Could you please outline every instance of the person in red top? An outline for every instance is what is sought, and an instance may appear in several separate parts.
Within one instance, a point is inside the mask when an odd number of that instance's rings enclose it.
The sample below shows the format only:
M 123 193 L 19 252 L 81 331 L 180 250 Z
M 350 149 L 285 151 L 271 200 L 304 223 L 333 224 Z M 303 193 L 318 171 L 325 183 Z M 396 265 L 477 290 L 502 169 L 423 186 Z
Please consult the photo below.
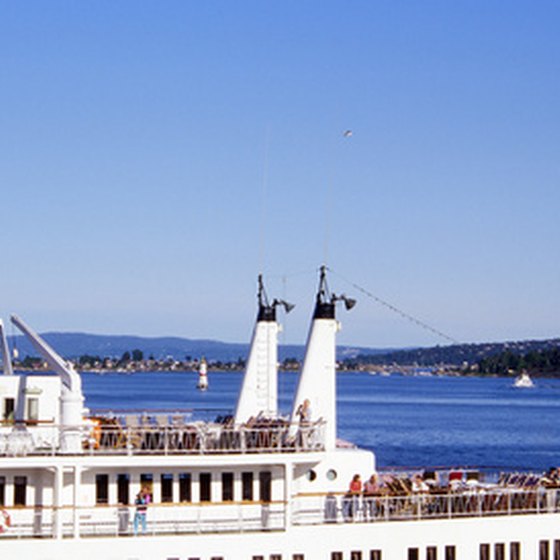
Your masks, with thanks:
M 351 494 L 360 494 L 362 489 L 362 484 L 361 479 L 359 474 L 355 474 L 352 479 L 352 480 L 350 484 L 349 490 Z
M 350 483 L 349 489 L 348 493 L 346 497 L 346 518 L 350 520 L 354 518 L 354 516 L 358 514 L 360 502 L 360 498 L 362 491 L 362 483 L 361 478 L 359 474 L 355 474 L 352 479 Z

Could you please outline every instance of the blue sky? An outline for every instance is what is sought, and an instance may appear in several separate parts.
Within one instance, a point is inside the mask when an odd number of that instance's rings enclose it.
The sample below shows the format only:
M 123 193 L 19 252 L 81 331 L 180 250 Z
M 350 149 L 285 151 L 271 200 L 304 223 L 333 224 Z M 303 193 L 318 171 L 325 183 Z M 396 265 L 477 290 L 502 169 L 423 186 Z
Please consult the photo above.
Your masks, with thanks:
M 283 341 L 304 343 L 320 264 L 325 261 L 338 275 L 330 276 L 331 289 L 357 296 L 360 304 L 350 313 L 341 312 L 341 342 L 376 347 L 445 344 L 444 340 L 387 310 L 349 286 L 345 278 L 461 342 L 494 341 L 559 336 L 560 262 L 558 258 L 560 190 L 560 6 L 557 2 L 427 1 L 141 2 L 137 1 L 56 2 L 0 0 L 0 179 L 2 230 L 0 317 L 16 311 L 38 330 L 164 335 L 247 341 L 255 315 L 256 275 L 264 272 L 270 294 L 288 298 L 298 306 L 284 321 Z

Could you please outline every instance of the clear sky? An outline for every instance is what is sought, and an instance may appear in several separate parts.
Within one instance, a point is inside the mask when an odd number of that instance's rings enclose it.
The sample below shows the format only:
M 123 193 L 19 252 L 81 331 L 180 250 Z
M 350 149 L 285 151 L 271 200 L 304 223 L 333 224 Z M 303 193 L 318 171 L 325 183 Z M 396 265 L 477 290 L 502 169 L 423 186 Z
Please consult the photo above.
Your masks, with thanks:
M 264 272 L 270 295 L 284 297 L 298 305 L 292 314 L 283 318 L 285 342 L 304 343 L 317 282 L 317 267 L 324 261 L 338 274 L 330 276 L 331 289 L 357 297 L 359 304 L 351 313 L 341 312 L 341 343 L 378 347 L 446 344 L 444 340 L 404 319 L 355 290 L 346 279 L 461 342 L 517 340 L 560 336 L 560 4 L 556 1 L 354 1 L 108 1 L 0 1 L 0 212 L 1 218 L 0 317 L 15 311 L 38 330 L 210 338 L 235 342 L 248 341 L 255 316 L 256 274 Z

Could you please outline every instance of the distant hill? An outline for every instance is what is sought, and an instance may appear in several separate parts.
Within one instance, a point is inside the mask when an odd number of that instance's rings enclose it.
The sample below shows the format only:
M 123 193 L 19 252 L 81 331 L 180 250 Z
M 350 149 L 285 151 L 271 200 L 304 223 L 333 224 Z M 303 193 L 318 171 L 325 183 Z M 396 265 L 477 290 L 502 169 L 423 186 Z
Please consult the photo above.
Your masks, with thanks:
M 391 352 L 361 353 L 353 359 L 359 364 L 385 364 L 412 365 L 416 364 L 424 366 L 431 366 L 441 364 L 461 366 L 465 363 L 474 364 L 493 356 L 506 352 L 518 355 L 523 355 L 533 352 L 541 352 L 560 347 L 560 338 L 553 339 L 498 343 L 464 344 L 392 351 Z
M 212 340 L 203 340 L 174 337 L 162 337 L 154 338 L 124 335 L 98 335 L 82 333 L 65 333 L 50 332 L 40 334 L 59 354 L 66 358 L 76 358 L 83 355 L 118 358 L 125 352 L 137 349 L 142 351 L 145 357 L 153 356 L 157 360 L 169 357 L 179 360 L 184 360 L 187 355 L 193 358 L 199 358 L 203 356 L 212 361 L 234 361 L 240 358 L 246 358 L 249 350 L 249 344 L 243 343 L 229 343 Z M 339 359 L 353 358 L 360 354 L 374 355 L 378 352 L 387 352 L 387 349 L 373 349 L 345 346 L 339 346 L 337 350 Z M 37 356 L 37 353 L 25 337 L 19 335 L 8 339 L 13 347 L 15 337 L 15 344 L 22 359 L 26 356 Z M 292 358 L 302 360 L 305 349 L 303 345 L 279 345 L 279 359 Z

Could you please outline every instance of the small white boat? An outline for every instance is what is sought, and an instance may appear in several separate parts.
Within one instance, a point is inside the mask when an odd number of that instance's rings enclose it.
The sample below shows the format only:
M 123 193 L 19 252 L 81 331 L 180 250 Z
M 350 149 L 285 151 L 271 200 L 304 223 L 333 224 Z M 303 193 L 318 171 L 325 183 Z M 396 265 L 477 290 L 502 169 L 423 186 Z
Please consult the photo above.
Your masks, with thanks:
M 534 383 L 527 372 L 523 372 L 518 376 L 517 376 L 513 384 L 513 387 L 518 388 L 532 388 L 536 385 Z

